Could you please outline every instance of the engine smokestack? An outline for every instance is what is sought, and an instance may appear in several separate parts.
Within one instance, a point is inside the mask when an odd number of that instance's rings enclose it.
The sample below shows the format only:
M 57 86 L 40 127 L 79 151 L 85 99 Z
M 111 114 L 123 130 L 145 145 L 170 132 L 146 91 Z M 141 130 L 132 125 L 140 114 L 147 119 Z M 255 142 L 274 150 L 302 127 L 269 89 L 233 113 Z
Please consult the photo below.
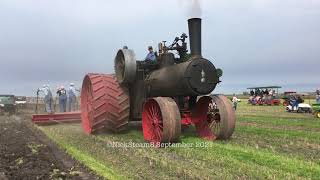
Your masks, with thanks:
M 190 45 L 191 54 L 194 58 L 194 56 L 202 57 L 201 48 L 201 18 L 192 18 L 188 20 L 189 35 Z

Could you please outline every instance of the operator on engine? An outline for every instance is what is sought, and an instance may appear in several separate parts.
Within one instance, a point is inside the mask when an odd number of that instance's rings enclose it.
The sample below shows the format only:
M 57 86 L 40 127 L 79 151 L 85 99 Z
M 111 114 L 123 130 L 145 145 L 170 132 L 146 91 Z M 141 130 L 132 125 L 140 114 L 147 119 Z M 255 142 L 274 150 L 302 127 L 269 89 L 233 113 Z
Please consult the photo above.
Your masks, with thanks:
M 156 55 L 154 51 L 153 52 L 153 48 L 154 47 L 150 46 L 148 48 L 149 53 L 147 55 L 145 59 L 147 61 L 155 62 L 156 60 Z

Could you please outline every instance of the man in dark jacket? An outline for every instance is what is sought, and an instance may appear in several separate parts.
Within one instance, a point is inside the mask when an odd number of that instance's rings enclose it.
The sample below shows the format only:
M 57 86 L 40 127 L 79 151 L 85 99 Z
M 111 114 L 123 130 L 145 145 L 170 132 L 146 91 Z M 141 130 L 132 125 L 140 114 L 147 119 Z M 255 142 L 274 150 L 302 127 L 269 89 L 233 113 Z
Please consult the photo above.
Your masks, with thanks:
M 60 112 L 66 112 L 67 96 L 66 90 L 65 90 L 64 86 L 60 86 L 57 91 L 57 93 L 59 97 L 59 106 Z

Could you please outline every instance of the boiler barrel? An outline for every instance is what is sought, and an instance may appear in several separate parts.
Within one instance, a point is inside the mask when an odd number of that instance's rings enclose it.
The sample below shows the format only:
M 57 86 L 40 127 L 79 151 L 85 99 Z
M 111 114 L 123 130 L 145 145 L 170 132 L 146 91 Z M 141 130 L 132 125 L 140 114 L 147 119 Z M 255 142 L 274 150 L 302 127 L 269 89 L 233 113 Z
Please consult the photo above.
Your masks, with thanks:
M 159 69 L 152 72 L 148 77 L 146 81 L 147 91 L 149 97 L 162 96 L 188 96 L 205 95 L 211 93 L 214 89 L 219 80 L 215 66 L 209 61 L 203 58 L 198 57 L 188 61 Z

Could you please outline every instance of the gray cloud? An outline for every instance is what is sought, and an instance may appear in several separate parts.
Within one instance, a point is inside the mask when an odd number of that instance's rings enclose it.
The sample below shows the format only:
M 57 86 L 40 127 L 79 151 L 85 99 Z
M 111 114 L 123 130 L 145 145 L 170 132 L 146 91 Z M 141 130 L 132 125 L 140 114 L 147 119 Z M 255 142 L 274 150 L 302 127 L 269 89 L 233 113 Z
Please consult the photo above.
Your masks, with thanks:
M 53 87 L 75 81 L 80 87 L 83 76 L 89 72 L 113 73 L 113 58 L 118 48 L 127 45 L 135 50 L 137 57 L 144 58 L 148 44 L 156 46 L 157 42 L 164 40 L 171 41 L 176 36 L 183 32 L 187 32 L 186 14 L 188 2 L 182 0 L 178 1 L 136 1 L 89 1 L 83 0 L 76 1 L 4 0 L 0 3 L 0 60 L 1 74 L 0 81 L 3 85 L 0 89 L 0 93 L 32 94 L 35 89 L 48 81 Z M 224 70 L 223 83 L 217 88 L 217 92 L 226 92 L 243 91 L 238 85 L 271 84 L 294 84 L 302 87 L 304 83 L 308 90 L 312 90 L 312 87 L 320 84 L 317 76 L 319 72 L 318 64 L 320 55 L 318 50 L 320 39 L 320 24 L 315 21 L 320 18 L 320 6 L 319 1 L 313 0 L 308 1 L 290 0 L 281 1 L 271 0 L 248 0 L 239 2 L 220 0 L 213 1 L 201 0 L 203 21 L 203 54 L 217 66 Z

